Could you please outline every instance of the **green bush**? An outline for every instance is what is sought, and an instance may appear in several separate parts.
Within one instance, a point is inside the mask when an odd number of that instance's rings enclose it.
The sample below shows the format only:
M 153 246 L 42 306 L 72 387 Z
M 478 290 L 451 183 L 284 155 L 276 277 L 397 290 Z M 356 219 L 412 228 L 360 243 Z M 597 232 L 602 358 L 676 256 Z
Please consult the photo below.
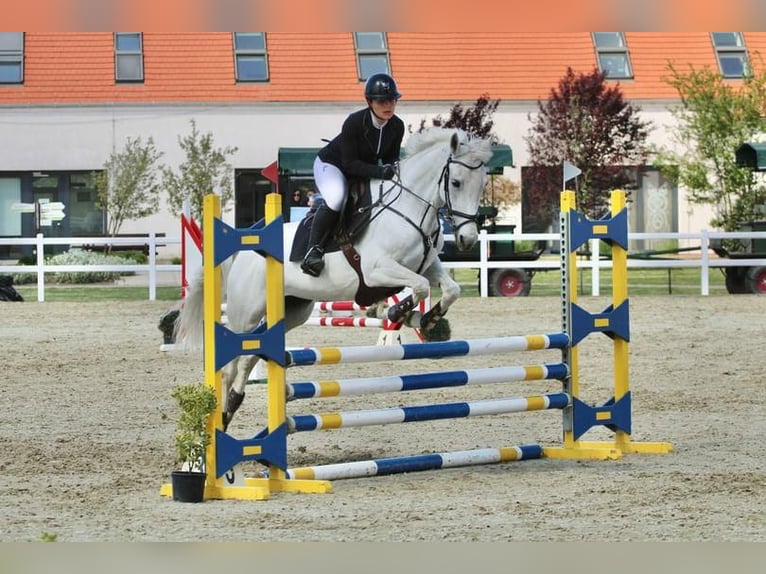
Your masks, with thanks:
M 55 255 L 46 258 L 46 266 L 51 265 L 118 265 L 135 264 L 134 258 L 111 255 L 96 252 L 84 251 L 78 249 Z M 131 271 L 121 272 L 87 271 L 85 272 L 66 272 L 54 273 L 46 272 L 46 280 L 59 284 L 78 284 L 97 283 L 115 280 L 122 276 L 135 274 Z M 37 273 L 14 273 L 13 278 L 14 284 L 19 285 L 35 283 L 37 279 Z M 145 262 L 146 258 L 141 252 L 136 252 L 143 257 Z M 29 264 L 20 260 L 18 264 Z M 31 263 L 36 264 L 36 260 Z
M 129 260 L 136 264 L 148 264 L 148 256 L 144 252 L 140 251 L 125 251 L 119 253 L 118 257 Z

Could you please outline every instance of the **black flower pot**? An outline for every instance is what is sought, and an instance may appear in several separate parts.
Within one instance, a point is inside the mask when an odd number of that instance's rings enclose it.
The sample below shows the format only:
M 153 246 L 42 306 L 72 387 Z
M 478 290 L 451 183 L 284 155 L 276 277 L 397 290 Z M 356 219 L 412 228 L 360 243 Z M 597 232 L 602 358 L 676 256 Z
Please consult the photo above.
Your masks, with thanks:
M 200 502 L 204 501 L 204 494 L 206 477 L 206 473 L 202 472 L 181 471 L 177 470 L 171 472 L 171 476 L 172 494 L 173 500 L 183 502 Z

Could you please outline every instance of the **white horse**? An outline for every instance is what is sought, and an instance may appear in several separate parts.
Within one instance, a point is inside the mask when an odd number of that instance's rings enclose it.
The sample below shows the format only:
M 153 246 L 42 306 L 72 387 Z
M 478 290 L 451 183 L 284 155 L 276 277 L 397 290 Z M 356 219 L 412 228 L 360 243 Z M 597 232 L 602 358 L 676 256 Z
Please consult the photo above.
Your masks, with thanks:
M 389 310 L 389 318 L 429 331 L 459 297 L 460 288 L 444 269 L 438 257 L 444 241 L 437 212 L 442 207 L 452 222 L 458 249 L 469 250 L 478 239 L 477 213 L 486 177 L 486 165 L 492 154 L 489 140 L 471 138 L 460 129 L 432 128 L 409 136 L 397 178 L 392 181 L 371 180 L 372 202 L 366 227 L 354 240 L 359 270 L 353 268 L 342 251 L 325 253 L 325 270 L 316 278 L 301 272 L 300 261 L 284 261 L 285 327 L 287 331 L 303 324 L 312 313 L 315 301 L 332 300 L 362 300 L 372 296 L 369 291 L 360 291 L 360 285 L 382 289 L 373 300 L 377 301 L 406 287 L 412 290 L 412 296 Z M 224 278 L 229 329 L 239 333 L 251 332 L 264 318 L 266 303 L 265 288 L 265 258 L 253 251 L 241 251 L 236 254 Z M 259 358 L 253 355 L 241 355 L 224 367 L 222 377 L 226 398 L 223 417 L 225 429 L 243 400 L 248 376 Z M 202 347 L 203 281 L 201 271 L 192 279 L 177 325 L 177 332 L 185 337 L 187 347 Z M 428 295 L 431 287 L 440 288 L 442 297 L 423 317 L 413 309 Z M 289 254 L 298 223 L 286 223 L 284 227 L 284 253 Z

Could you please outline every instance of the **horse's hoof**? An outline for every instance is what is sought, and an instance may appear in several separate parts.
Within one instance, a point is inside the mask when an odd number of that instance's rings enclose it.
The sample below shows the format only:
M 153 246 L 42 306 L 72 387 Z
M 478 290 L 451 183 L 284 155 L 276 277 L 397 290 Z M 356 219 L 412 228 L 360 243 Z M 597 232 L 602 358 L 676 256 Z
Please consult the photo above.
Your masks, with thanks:
M 439 319 L 432 325 L 421 328 L 421 332 L 426 341 L 448 341 L 451 337 L 451 328 L 449 322 L 446 318 L 443 317 Z

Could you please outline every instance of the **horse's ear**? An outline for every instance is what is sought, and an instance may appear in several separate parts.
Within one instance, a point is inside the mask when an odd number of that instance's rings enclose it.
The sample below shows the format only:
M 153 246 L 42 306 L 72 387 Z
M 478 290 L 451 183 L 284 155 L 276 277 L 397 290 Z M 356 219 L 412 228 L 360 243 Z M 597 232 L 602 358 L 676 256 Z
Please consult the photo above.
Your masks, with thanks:
M 459 144 L 459 139 L 458 134 L 457 132 L 453 132 L 450 143 L 452 151 L 453 154 L 457 152 Z

